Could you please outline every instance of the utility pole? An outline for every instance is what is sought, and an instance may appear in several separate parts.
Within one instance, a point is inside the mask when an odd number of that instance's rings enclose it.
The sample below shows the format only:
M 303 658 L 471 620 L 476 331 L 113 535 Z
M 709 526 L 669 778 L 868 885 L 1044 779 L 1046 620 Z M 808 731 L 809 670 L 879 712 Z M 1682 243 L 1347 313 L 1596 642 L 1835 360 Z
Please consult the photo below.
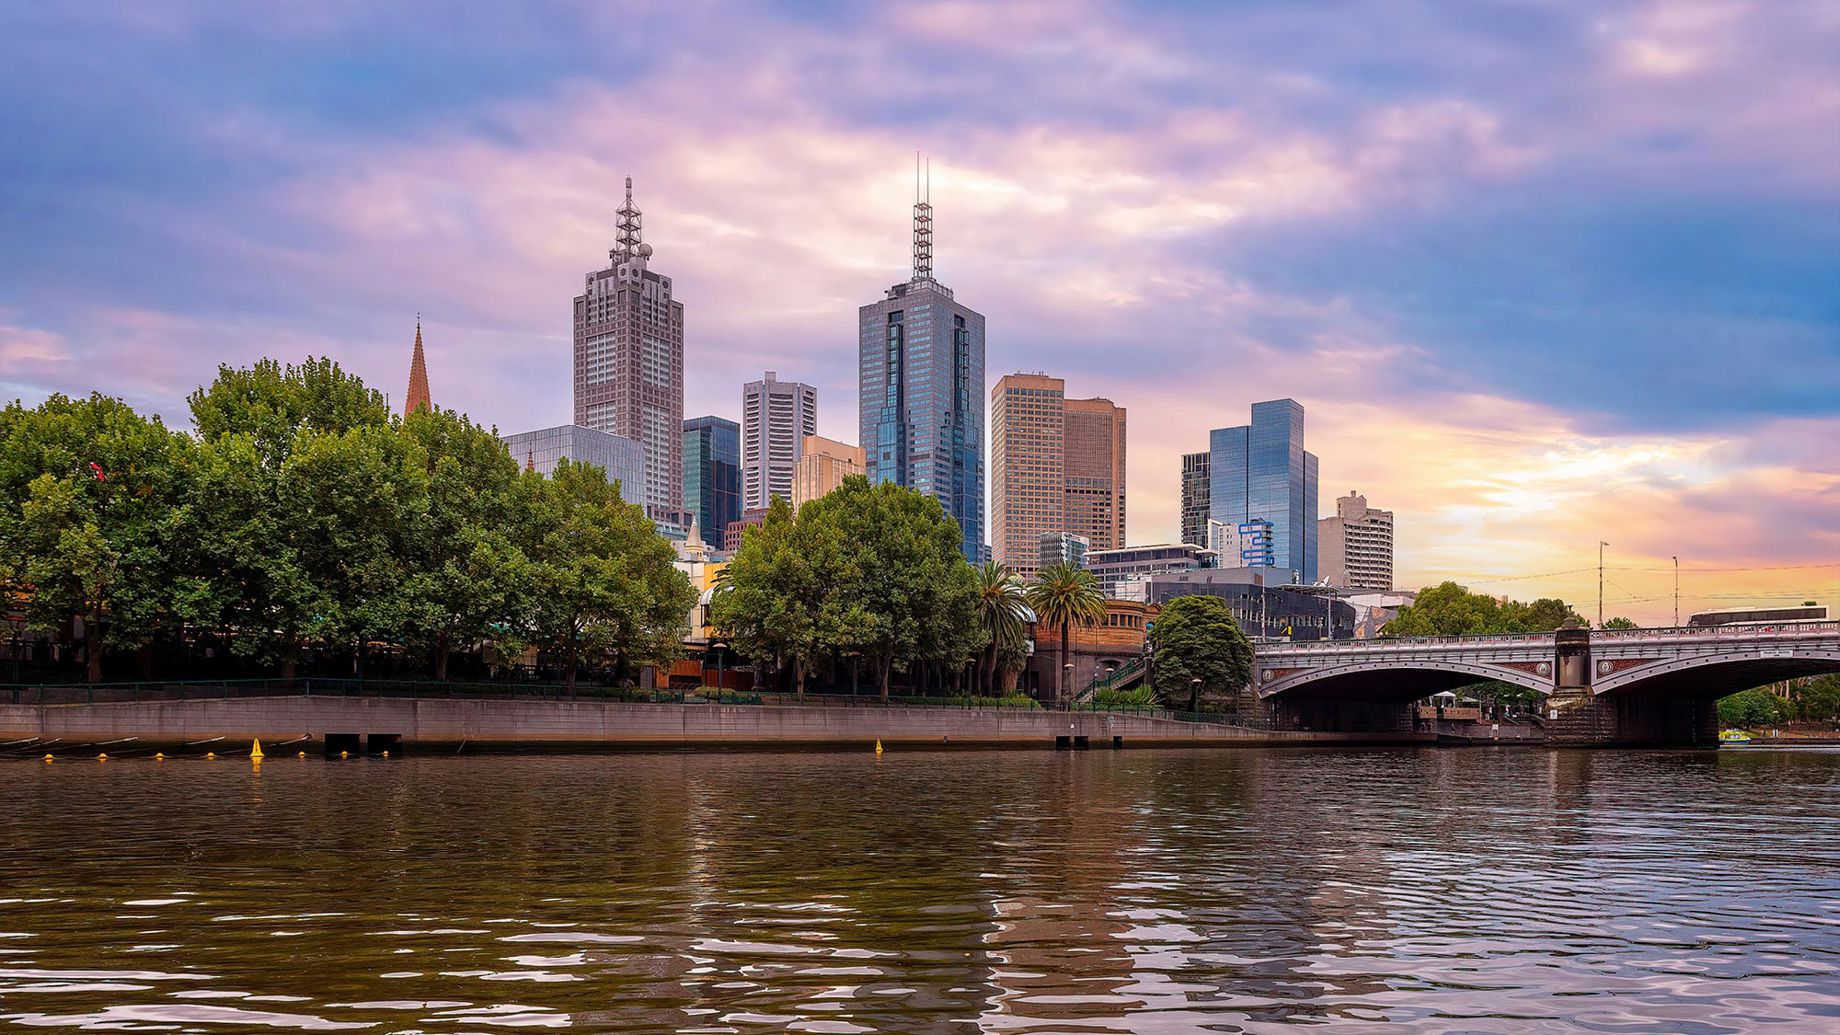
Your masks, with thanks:
M 1673 623 L 1676 628 L 1680 627 L 1679 608 L 1679 572 L 1678 555 L 1672 557 L 1674 572 L 1674 618 Z
M 1604 549 L 1608 544 L 1603 541 L 1599 541 L 1598 590 L 1597 627 L 1602 630 L 1604 620 L 1603 613 L 1604 581 Z

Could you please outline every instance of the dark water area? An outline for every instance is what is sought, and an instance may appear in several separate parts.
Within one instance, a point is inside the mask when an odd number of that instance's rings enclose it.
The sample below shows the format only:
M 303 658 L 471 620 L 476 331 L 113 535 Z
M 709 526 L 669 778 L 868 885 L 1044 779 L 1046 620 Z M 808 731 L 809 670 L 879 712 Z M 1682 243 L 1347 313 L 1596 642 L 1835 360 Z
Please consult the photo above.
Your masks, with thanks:
M 0 1028 L 188 1032 L 349 1031 L 444 1033 L 516 1031 L 938 1033 L 1264 1032 L 1303 1026 L 1329 1032 L 1829 1032 L 1840 1030 L 1840 751 L 1608 752 L 1402 749 L 832 754 L 651 754 L 367 760 L 77 760 L 0 762 Z

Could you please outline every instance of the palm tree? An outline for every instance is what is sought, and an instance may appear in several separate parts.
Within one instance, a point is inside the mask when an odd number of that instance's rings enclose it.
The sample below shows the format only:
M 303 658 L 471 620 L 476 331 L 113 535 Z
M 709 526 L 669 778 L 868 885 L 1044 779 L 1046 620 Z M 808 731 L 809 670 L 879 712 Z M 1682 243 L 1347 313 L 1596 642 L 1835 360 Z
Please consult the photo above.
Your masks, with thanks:
M 1061 635 L 1060 662 L 1055 674 L 1056 705 L 1064 704 L 1066 699 L 1066 664 L 1070 651 L 1070 633 L 1073 625 L 1092 626 L 1103 620 L 1105 613 L 1105 601 L 1091 572 L 1067 563 L 1060 563 L 1041 569 L 1025 592 L 1025 599 L 1036 616 L 1038 625 L 1059 626 Z
M 1008 566 L 987 562 L 977 569 L 977 605 L 979 620 L 988 640 L 983 656 L 979 661 L 980 684 L 988 686 L 995 693 L 997 658 L 1002 648 L 1021 644 L 1025 640 L 1028 615 L 1022 582 Z

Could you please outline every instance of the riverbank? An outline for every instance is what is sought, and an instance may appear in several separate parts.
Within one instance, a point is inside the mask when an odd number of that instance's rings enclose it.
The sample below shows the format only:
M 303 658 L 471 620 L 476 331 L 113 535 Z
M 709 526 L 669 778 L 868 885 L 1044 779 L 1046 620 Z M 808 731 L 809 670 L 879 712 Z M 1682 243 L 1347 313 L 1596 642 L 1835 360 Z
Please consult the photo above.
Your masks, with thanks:
M 207 699 L 50 704 L 0 704 L 0 743 L 15 753 L 106 747 L 110 750 L 223 750 L 259 739 L 296 750 L 538 751 L 759 746 L 868 749 L 878 742 L 889 748 L 1108 748 L 1112 747 L 1318 745 L 1433 743 L 1431 734 L 1269 731 L 1219 723 L 1130 714 L 993 708 L 760 706 L 530 698 L 468 699 L 285 695 Z

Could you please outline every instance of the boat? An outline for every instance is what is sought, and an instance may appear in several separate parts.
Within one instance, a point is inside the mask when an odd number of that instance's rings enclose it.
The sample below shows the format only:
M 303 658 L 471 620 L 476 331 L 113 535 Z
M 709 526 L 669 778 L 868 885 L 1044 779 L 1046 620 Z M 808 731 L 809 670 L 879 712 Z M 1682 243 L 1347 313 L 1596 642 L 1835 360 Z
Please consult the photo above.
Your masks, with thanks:
M 1734 729 L 1726 729 L 1719 732 L 1719 742 L 1721 746 L 1742 746 L 1750 744 L 1752 739 L 1748 733 L 1742 730 Z

